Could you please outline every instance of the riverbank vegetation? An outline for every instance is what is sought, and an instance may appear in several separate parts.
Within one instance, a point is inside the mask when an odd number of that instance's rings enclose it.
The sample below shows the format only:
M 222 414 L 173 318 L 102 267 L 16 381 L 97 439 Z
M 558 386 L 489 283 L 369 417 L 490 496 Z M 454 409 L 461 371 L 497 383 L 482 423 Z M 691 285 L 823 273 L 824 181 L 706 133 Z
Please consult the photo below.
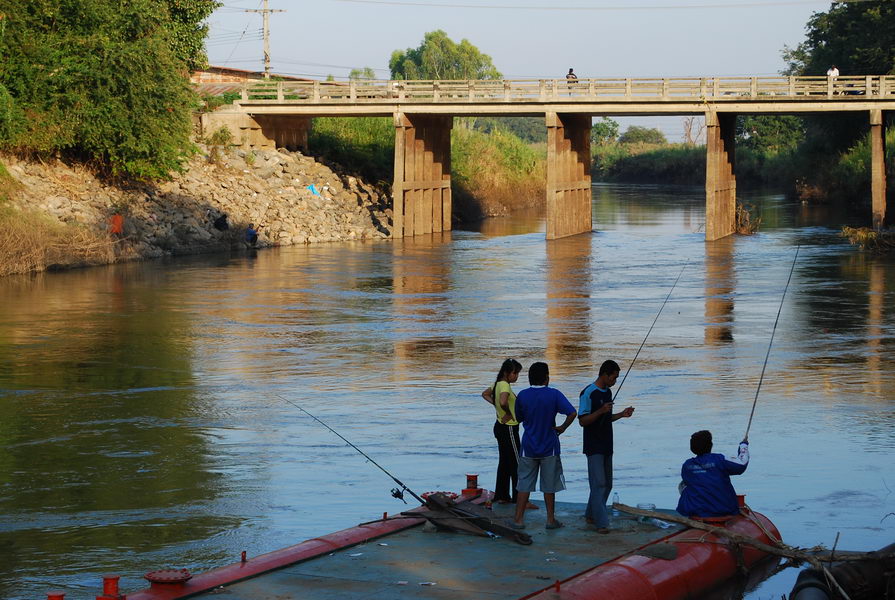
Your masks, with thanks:
M 13 205 L 12 197 L 21 191 L 15 179 L 9 174 L 4 165 L 0 162 L 0 276 L 79 266 L 106 264 L 114 260 L 114 241 L 107 236 L 101 235 L 82 226 L 61 223 L 38 211 L 22 209 Z
M 76 2 L 28 2 L 0 0 L 0 149 L 38 156 L 61 155 L 76 159 L 110 175 L 137 178 L 162 178 L 181 167 L 185 158 L 193 153 L 191 114 L 199 102 L 184 73 L 205 64 L 204 45 L 207 27 L 201 24 L 220 3 L 213 0 L 134 0 L 124 3 L 113 0 L 80 0 Z
M 873 229 L 864 227 L 860 228 L 854 228 L 846 226 L 842 230 L 841 235 L 849 240 L 849 242 L 860 247 L 863 250 L 880 253 L 887 253 L 895 251 L 895 232 L 891 231 L 877 231 Z
M 487 133 L 475 127 L 475 121 L 457 118 L 451 134 L 451 178 L 455 217 L 463 221 L 476 220 L 488 215 L 497 215 L 540 204 L 544 193 L 546 151 L 542 146 L 527 144 L 497 121 Z M 391 118 L 358 117 L 354 118 L 318 118 L 314 120 L 308 143 L 315 153 L 327 161 L 341 165 L 382 186 L 391 185 L 395 130 Z

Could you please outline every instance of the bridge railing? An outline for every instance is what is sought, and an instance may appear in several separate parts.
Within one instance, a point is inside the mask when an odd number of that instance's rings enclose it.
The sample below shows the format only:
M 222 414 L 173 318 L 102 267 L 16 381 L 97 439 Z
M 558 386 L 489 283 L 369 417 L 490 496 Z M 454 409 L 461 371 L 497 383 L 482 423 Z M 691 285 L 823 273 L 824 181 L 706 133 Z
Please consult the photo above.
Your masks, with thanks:
M 824 77 L 710 77 L 670 78 L 609 78 L 568 80 L 562 79 L 452 80 L 406 80 L 402 81 L 370 80 L 339 82 L 251 81 L 241 90 L 241 103 L 258 104 L 372 104 L 400 102 L 405 103 L 475 103 L 645 101 L 705 100 L 710 101 L 805 99 L 835 98 L 839 100 L 870 98 L 895 98 L 895 76 L 841 76 L 836 78 Z

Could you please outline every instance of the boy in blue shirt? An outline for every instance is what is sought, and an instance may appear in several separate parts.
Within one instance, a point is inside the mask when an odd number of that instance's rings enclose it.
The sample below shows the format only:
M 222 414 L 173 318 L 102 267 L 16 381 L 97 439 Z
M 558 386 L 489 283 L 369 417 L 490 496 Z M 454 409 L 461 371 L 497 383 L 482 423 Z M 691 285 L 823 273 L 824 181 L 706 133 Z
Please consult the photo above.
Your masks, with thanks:
M 575 419 L 577 413 L 566 397 L 557 389 L 547 387 L 549 380 L 549 368 L 545 362 L 536 362 L 529 367 L 528 377 L 531 386 L 517 394 L 515 407 L 516 417 L 524 429 L 518 466 L 518 477 L 515 519 L 511 526 L 517 529 L 523 529 L 526 506 L 540 474 L 540 489 L 544 494 L 547 516 L 546 529 L 558 529 L 564 525 L 555 518 L 555 493 L 566 489 L 562 468 L 559 437 Z M 562 425 L 556 426 L 555 420 L 557 413 L 567 416 Z
M 686 460 L 682 467 L 681 495 L 676 511 L 684 516 L 714 517 L 740 514 L 736 493 L 730 481 L 730 475 L 742 474 L 746 470 L 749 460 L 748 440 L 744 440 L 740 443 L 737 457 L 727 459 L 723 454 L 711 453 L 712 445 L 712 435 L 708 430 L 701 430 L 691 436 L 690 447 L 696 457 Z

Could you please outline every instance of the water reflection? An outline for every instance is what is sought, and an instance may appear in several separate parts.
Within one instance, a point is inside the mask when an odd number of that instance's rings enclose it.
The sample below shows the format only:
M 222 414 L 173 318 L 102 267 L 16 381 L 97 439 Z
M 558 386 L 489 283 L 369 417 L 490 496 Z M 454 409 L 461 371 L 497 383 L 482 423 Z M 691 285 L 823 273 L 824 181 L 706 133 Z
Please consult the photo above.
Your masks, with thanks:
M 547 336 L 545 353 L 548 364 L 554 365 L 554 372 L 573 372 L 578 366 L 593 364 L 590 359 L 591 349 L 594 343 L 591 327 L 590 308 L 590 291 L 593 287 L 591 258 L 593 250 L 592 243 L 594 237 L 590 232 L 546 242 L 546 289 L 547 305 L 546 320 Z
M 706 244 L 705 269 L 705 325 L 704 342 L 709 345 L 718 345 L 733 341 L 733 316 L 734 306 L 733 293 L 736 285 L 733 255 L 736 239 L 731 236 Z
M 451 320 L 451 305 L 447 297 L 452 278 L 450 254 L 452 233 L 448 231 L 428 235 L 404 238 L 394 244 L 393 279 L 393 321 L 398 324 L 394 346 L 395 360 L 395 376 L 404 380 L 417 378 L 432 364 L 451 354 L 454 342 L 450 335 L 439 335 L 438 324 Z
M 120 552 L 152 550 L 167 544 L 186 541 L 220 528 L 223 521 L 196 508 L 217 498 L 221 481 L 209 458 L 208 441 L 191 423 L 203 410 L 203 399 L 193 393 L 192 341 L 195 337 L 188 316 L 176 310 L 179 292 L 157 280 L 134 285 L 137 267 L 124 267 L 10 279 L 0 289 L 2 312 L 0 344 L 0 412 L 0 509 L 5 521 L 0 530 L 0 546 L 6 548 L 3 570 L 56 574 L 74 570 L 114 547 Z M 59 555 L 77 557 L 59 565 Z M 189 524 L 185 527 L 170 527 L 171 523 Z M 167 523 L 162 537 L 159 522 Z
M 238 559 L 240 549 L 255 555 L 406 508 L 388 495 L 393 482 L 282 398 L 286 398 L 327 421 L 418 491 L 461 488 L 466 471 L 492 482 L 496 457 L 491 429 L 494 411 L 477 396 L 505 357 L 549 361 L 558 387 L 569 395 L 595 376 L 594 367 L 607 357 L 630 363 L 681 268 L 687 265 L 625 385 L 623 399 L 637 405 L 637 417 L 618 426 L 616 485 L 623 502 L 675 506 L 679 465 L 688 455 L 688 435 L 701 427 L 714 431 L 719 451 L 729 452 L 741 438 L 795 248 L 802 247 L 780 320 L 752 429 L 753 465 L 736 483 L 755 509 L 771 516 L 789 543 L 807 546 L 831 541 L 842 531 L 841 549 L 875 549 L 891 542 L 894 502 L 895 409 L 893 258 L 862 255 L 838 237 L 839 222 L 804 216 L 804 208 L 769 194 L 753 197 L 764 223 L 759 235 L 703 242 L 704 203 L 700 189 L 595 185 L 594 233 L 546 242 L 541 219 L 486 220 L 476 231 L 456 231 L 393 242 L 329 244 L 157 262 L 2 280 L 0 292 L 0 544 L 12 551 L 0 565 L 0 598 L 38 598 L 49 588 L 66 588 L 73 598 L 96 596 L 101 573 L 119 571 L 127 591 L 140 587 L 149 568 L 184 567 L 199 571 Z M 583 503 L 588 493 L 577 427 L 562 441 L 568 489 L 561 500 Z M 792 586 L 784 572 L 746 597 L 778 597 Z

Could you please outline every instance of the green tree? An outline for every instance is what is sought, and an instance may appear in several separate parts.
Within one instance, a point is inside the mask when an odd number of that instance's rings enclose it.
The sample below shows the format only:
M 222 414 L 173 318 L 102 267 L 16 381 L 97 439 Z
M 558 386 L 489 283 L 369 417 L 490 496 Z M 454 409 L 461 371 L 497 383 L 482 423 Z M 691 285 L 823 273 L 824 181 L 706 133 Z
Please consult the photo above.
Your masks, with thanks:
M 422 44 L 417 48 L 409 48 L 405 51 L 395 50 L 392 54 L 389 64 L 392 79 L 405 80 L 457 80 L 500 79 L 502 76 L 493 65 L 491 57 L 483 53 L 465 38 L 458 44 L 451 40 L 443 30 L 437 30 L 425 34 Z
M 374 70 L 370 67 L 365 67 L 361 69 L 357 68 L 352 69 L 349 74 L 349 80 L 355 81 L 362 80 L 375 80 L 376 76 Z
M 171 17 L 166 5 L 156 0 L 132 0 L 124 3 L 114 0 L 0 0 L 5 26 L 0 42 L 0 147 L 41 153 L 61 152 L 84 159 L 114 174 L 148 178 L 165 176 L 194 150 L 189 140 L 192 129 L 190 116 L 198 101 L 185 76 L 185 62 L 175 53 L 170 32 Z
M 620 127 L 618 122 L 607 117 L 602 117 L 599 121 L 593 122 L 591 130 L 591 140 L 594 145 L 606 145 L 617 141 L 619 135 Z
M 666 144 L 667 141 L 664 135 L 659 129 L 631 125 L 620 137 L 618 141 L 623 144 L 639 143 L 652 144 Z
M 486 133 L 491 133 L 495 131 L 504 131 L 513 134 L 526 143 L 545 143 L 547 138 L 547 132 L 544 117 L 483 117 L 475 120 L 475 129 Z
M 738 147 L 748 148 L 752 150 L 771 154 L 797 147 L 805 138 L 804 119 L 790 115 L 749 115 L 737 117 L 736 138 L 736 143 Z
M 169 18 L 165 25 L 169 32 L 169 42 L 175 55 L 184 62 L 190 72 L 207 67 L 207 57 L 205 52 L 204 45 L 208 32 L 208 27 L 205 21 L 222 3 L 215 0 L 161 0 L 168 10 Z
M 795 48 L 784 48 L 783 55 L 788 64 L 787 75 L 824 75 L 829 67 L 834 64 L 840 69 L 841 75 L 874 75 L 895 73 L 895 2 L 837 2 L 826 12 L 813 13 L 806 26 L 806 39 Z

